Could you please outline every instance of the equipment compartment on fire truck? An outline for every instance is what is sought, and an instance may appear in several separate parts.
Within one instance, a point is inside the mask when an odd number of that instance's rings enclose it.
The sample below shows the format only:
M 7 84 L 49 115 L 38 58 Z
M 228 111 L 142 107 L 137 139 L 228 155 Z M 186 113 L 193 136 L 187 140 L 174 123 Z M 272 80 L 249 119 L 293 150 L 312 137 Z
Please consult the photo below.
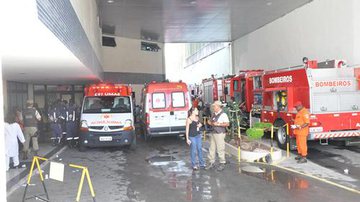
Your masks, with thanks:
M 79 145 L 81 150 L 83 150 L 87 147 L 118 146 L 128 146 L 136 144 L 133 111 L 132 91 L 130 86 L 116 84 L 96 84 L 87 86 L 84 90 L 85 92 L 81 113 L 80 132 Z

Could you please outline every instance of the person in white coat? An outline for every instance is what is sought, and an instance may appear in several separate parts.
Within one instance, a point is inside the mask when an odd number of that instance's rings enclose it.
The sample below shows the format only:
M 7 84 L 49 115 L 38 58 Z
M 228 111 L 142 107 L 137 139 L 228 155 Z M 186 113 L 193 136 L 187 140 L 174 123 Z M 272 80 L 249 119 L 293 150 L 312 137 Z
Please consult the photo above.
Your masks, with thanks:
M 16 118 L 15 114 L 9 113 L 6 118 L 5 127 L 4 126 L 5 132 L 5 146 L 6 164 L 6 168 L 7 172 L 9 170 L 10 158 L 12 158 L 14 167 L 17 167 L 19 164 L 19 157 L 18 138 L 21 143 L 25 143 L 25 139 L 22 131 L 20 125 L 15 122 Z

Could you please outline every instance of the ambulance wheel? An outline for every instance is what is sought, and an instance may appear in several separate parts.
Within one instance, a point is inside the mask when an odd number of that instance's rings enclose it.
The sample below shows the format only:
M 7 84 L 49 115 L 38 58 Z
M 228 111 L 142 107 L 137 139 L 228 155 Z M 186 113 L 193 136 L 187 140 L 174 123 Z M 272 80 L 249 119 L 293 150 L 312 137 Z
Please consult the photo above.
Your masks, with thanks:
M 137 142 L 137 135 L 135 134 L 133 141 L 132 146 L 136 146 Z
M 85 152 L 87 150 L 86 146 L 80 143 L 79 144 L 79 151 L 81 152 Z
M 150 137 L 147 132 L 146 128 L 143 128 L 143 134 L 145 142 L 148 142 L 150 139 Z
M 135 150 L 136 149 L 137 139 L 135 134 L 133 141 L 129 146 L 131 150 Z
M 285 150 L 286 148 L 286 137 L 287 139 L 286 128 L 284 127 L 279 127 L 276 133 L 276 137 L 277 143 L 279 148 Z
M 145 131 L 144 136 L 144 138 L 146 142 L 149 142 L 151 138 Z

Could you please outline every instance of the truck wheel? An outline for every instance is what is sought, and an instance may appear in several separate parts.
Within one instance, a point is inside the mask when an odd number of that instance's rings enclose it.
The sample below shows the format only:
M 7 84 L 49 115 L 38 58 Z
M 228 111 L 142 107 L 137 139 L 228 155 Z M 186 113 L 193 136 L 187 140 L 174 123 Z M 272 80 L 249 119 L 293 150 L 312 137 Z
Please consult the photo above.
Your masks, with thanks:
M 276 139 L 277 141 L 278 147 L 284 150 L 286 150 L 286 137 L 287 139 L 286 128 L 284 127 L 279 127 L 275 135 L 276 135 Z
M 132 145 L 136 146 L 137 142 L 137 135 L 135 134 L 132 144 Z
M 86 146 L 81 143 L 79 143 L 79 151 L 81 152 L 85 152 L 87 150 Z
M 133 141 L 130 146 L 131 149 L 134 150 L 136 149 L 137 139 L 136 135 L 135 134 Z
M 145 127 L 143 129 L 143 135 L 145 142 L 148 142 L 150 138 L 148 134 L 147 135 L 147 131 Z

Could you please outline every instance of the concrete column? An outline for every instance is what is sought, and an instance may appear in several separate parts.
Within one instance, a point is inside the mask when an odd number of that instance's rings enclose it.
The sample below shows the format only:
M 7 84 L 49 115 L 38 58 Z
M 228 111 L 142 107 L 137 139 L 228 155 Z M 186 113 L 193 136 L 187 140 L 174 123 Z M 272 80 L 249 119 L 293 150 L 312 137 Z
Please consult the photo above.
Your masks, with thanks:
M 2 84 L 3 84 L 2 88 L 3 92 L 3 97 L 2 101 L 3 99 L 3 104 L 4 108 L 3 109 L 5 113 L 8 112 L 8 102 L 7 87 L 7 82 L 6 80 L 2 80 Z
M 0 201 L 6 201 L 6 179 L 5 158 L 5 148 L 4 137 L 3 135 L 0 139 L 0 179 L 4 179 L 2 180 L 0 180 Z M 4 106 L 3 103 L 4 105 L 3 99 L 4 101 L 3 90 L 3 84 L 2 71 L 2 67 L 1 56 L 0 58 L 0 106 Z M 0 131 L 4 131 L 4 107 L 0 107 Z

